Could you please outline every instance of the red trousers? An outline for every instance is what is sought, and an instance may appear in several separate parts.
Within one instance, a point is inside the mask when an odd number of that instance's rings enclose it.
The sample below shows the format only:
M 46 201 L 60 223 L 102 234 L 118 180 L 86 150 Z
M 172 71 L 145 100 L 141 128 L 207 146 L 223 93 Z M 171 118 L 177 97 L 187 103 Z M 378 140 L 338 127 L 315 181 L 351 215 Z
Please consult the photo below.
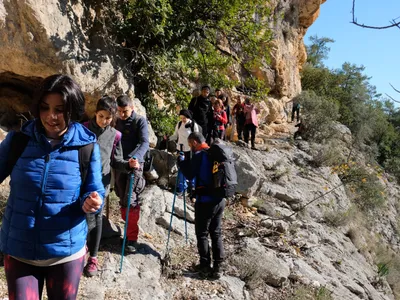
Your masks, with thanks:
M 136 205 L 133 209 L 132 206 L 129 211 L 128 223 L 127 232 L 127 240 L 130 241 L 136 241 L 138 240 L 139 228 L 138 223 L 140 215 L 140 205 Z M 121 216 L 124 221 L 126 221 L 126 209 L 128 208 L 122 207 L 120 208 L 121 214 Z

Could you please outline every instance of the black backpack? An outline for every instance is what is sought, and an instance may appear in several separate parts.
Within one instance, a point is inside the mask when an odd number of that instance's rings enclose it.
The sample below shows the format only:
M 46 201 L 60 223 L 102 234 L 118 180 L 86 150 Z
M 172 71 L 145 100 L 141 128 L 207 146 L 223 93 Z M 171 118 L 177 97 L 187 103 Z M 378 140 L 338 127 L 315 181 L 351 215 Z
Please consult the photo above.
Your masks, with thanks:
M 30 137 L 26 135 L 21 132 L 15 132 L 11 140 L 9 154 L 6 169 L 8 174 L 10 175 L 16 163 L 22 154 L 27 145 L 29 141 Z M 86 145 L 78 147 L 79 155 L 79 161 L 81 177 L 82 184 L 86 181 L 87 173 L 89 167 L 94 146 L 94 143 L 91 143 Z
M 194 131 L 195 122 L 193 119 L 192 122 L 190 124 L 186 124 L 185 126 L 186 128 L 190 127 L 192 134 Z M 178 126 L 178 131 L 181 126 L 182 124 L 182 121 L 179 121 Z
M 224 198 L 227 197 L 231 197 L 235 194 L 237 183 L 237 176 L 232 148 L 225 143 L 221 141 L 217 143 L 212 144 L 208 150 L 207 149 L 208 156 L 212 166 L 212 188 L 211 186 L 213 196 Z

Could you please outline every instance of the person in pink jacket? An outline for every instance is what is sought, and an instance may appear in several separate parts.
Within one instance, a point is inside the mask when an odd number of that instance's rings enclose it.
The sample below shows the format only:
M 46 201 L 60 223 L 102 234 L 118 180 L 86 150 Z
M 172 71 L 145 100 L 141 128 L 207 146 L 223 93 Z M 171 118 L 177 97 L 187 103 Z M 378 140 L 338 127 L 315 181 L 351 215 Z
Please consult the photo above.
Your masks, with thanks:
M 254 105 L 250 103 L 250 99 L 246 98 L 244 106 L 245 121 L 244 136 L 244 140 L 246 144 L 248 144 L 250 132 L 251 132 L 251 149 L 256 149 L 255 146 L 255 140 L 256 130 L 258 126 L 257 112 L 255 107 Z

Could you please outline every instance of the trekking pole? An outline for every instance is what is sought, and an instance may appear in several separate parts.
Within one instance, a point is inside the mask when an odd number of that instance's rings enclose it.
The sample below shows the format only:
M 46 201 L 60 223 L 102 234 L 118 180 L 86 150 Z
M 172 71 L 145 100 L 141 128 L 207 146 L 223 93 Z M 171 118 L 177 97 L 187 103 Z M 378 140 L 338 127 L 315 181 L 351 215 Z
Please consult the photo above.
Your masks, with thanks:
M 132 171 L 130 175 L 129 185 L 128 200 L 127 206 L 125 223 L 124 230 L 124 235 L 122 249 L 121 256 L 120 267 L 119 271 L 121 274 L 122 270 L 123 262 L 125 246 L 126 242 L 127 229 L 128 225 L 129 215 L 130 206 L 131 198 L 133 190 L 134 176 L 134 172 Z M 133 159 L 136 159 L 136 157 L 133 157 Z
M 188 241 L 187 226 L 186 209 L 186 190 L 184 187 L 183 194 L 184 211 L 184 215 L 185 231 L 185 239 L 186 245 Z M 183 187 L 185 186 L 185 180 L 186 180 L 184 176 L 182 176 L 183 183 L 182 181 Z M 183 153 L 183 144 L 180 144 L 180 152 Z M 180 171 L 181 172 L 182 171 L 178 170 L 178 175 Z
M 177 177 L 174 191 L 174 195 L 173 200 L 171 213 L 170 222 L 168 230 L 168 235 L 166 247 L 166 251 L 165 256 L 167 257 L 168 252 L 169 248 L 170 233 L 172 228 L 172 223 L 174 211 L 175 202 L 177 194 L 177 188 L 179 180 L 179 171 Z

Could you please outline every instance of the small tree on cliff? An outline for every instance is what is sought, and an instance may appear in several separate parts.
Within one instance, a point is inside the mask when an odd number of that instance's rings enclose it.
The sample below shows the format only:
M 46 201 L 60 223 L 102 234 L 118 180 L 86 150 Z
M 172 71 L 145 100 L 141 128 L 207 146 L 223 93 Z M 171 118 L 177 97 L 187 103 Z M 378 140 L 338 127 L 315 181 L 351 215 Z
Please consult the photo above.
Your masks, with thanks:
M 187 101 L 191 98 L 187 93 L 190 81 L 199 81 L 217 86 L 231 86 L 239 83 L 228 80 L 234 71 L 239 78 L 245 74 L 250 78 L 249 83 L 245 82 L 249 89 L 258 90 L 266 87 L 252 77 L 251 72 L 255 66 L 260 66 L 268 61 L 268 53 L 267 44 L 272 38 L 268 25 L 271 21 L 269 17 L 271 12 L 267 1 L 261 0 L 223 0 L 217 1 L 195 0 L 158 0 L 138 1 L 118 1 L 113 9 L 122 13 L 110 16 L 113 26 L 116 45 L 122 49 L 128 59 L 135 85 L 136 92 L 140 96 L 157 93 L 168 103 L 173 97 L 178 103 Z M 232 66 L 240 66 L 239 69 Z
M 336 42 L 332 39 L 326 37 L 322 37 L 320 38 L 316 35 L 309 37 L 310 43 L 310 44 L 306 46 L 307 54 L 307 63 L 314 67 L 324 67 L 323 61 L 328 58 L 328 54 L 330 50 L 331 49 L 327 46 L 329 43 L 333 43 Z

